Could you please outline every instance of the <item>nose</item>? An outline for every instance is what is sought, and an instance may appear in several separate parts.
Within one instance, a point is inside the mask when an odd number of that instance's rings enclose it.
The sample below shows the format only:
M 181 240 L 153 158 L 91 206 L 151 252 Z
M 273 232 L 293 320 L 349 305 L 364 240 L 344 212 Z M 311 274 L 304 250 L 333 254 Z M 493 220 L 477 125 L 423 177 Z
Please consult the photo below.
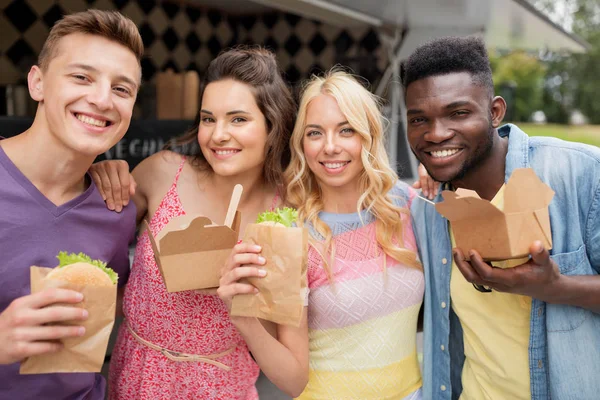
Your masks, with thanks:
M 425 135 L 425 139 L 430 142 L 437 143 L 441 143 L 452 138 L 454 135 L 454 131 L 450 129 L 446 126 L 440 121 L 434 120 L 431 125 L 429 130 Z
M 337 143 L 337 139 L 335 134 L 328 133 L 326 136 L 326 141 L 324 150 L 326 154 L 335 154 L 340 151 Z
M 231 136 L 228 129 L 227 125 L 221 122 L 221 123 L 217 122 L 214 127 L 211 137 L 212 140 L 216 143 L 222 143 L 227 142 L 230 138 Z
M 96 85 L 92 86 L 91 91 L 88 96 L 88 101 L 92 104 L 96 106 L 100 110 L 106 110 L 111 109 L 113 105 L 112 100 L 112 89 L 110 83 L 104 83 L 98 82 Z

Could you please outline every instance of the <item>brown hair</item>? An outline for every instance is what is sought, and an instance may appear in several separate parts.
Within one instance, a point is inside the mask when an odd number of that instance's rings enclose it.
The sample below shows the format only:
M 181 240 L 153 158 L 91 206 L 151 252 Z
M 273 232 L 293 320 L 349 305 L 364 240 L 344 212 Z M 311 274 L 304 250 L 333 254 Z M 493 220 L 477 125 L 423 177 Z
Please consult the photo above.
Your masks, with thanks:
M 53 26 L 43 46 L 38 58 L 38 64 L 42 70 L 46 70 L 51 60 L 56 56 L 58 49 L 57 45 L 61 38 L 74 33 L 80 33 L 100 36 L 116 42 L 124 46 L 133 52 L 139 63 L 143 57 L 144 49 L 143 42 L 137 27 L 133 21 L 116 11 L 104 11 L 93 9 L 87 11 L 66 15 Z
M 290 157 L 289 143 L 294 123 L 296 108 L 291 92 L 281 75 L 274 54 L 264 48 L 256 47 L 236 47 L 223 52 L 209 64 L 200 89 L 200 96 L 201 100 L 208 84 L 227 79 L 232 79 L 250 86 L 254 94 L 255 100 L 266 120 L 268 133 L 266 144 L 266 152 L 263 173 L 264 178 L 267 183 L 278 185 L 283 183 L 283 171 L 289 163 Z M 205 170 L 211 170 L 197 143 L 197 138 L 200 120 L 199 112 L 193 126 L 183 135 L 166 144 L 166 149 L 192 156 L 194 164 Z M 192 150 L 188 151 L 182 150 L 190 146 Z

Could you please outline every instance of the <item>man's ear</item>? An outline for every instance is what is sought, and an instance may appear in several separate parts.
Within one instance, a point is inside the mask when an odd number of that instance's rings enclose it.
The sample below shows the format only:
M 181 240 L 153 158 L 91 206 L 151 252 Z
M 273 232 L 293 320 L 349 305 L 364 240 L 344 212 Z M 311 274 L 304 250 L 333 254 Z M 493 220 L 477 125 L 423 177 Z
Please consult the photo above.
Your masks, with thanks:
M 28 74 L 28 87 L 30 95 L 35 101 L 39 102 L 43 101 L 43 74 L 39 66 L 35 65 L 31 67 L 31 68 Z
M 490 108 L 492 123 L 493 128 L 498 128 L 501 124 L 506 113 L 507 106 L 505 101 L 501 96 L 497 96 L 492 99 L 490 104 L 491 110 Z

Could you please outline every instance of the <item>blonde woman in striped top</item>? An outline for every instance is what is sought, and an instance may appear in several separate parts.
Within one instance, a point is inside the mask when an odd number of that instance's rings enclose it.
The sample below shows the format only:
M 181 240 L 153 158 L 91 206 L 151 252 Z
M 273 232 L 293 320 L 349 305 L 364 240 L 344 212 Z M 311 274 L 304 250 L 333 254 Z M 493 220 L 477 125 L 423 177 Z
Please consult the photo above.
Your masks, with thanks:
M 377 99 L 352 76 L 342 71 L 333 71 L 322 77 L 314 77 L 305 85 L 291 142 L 292 154 L 291 162 L 285 174 L 287 183 L 287 201 L 299 211 L 300 220 L 310 229 L 312 241 L 309 251 L 308 281 L 309 285 L 307 327 L 309 354 L 308 383 L 298 399 L 420 399 L 421 379 L 416 348 L 417 319 L 424 292 L 424 276 L 418 259 L 409 210 L 415 192 L 407 185 L 401 182 L 390 166 L 385 150 L 383 120 Z M 282 358 L 269 357 L 270 349 L 264 347 L 261 354 L 253 353 L 255 357 L 272 358 L 272 364 L 278 366 L 283 381 L 305 382 L 304 377 L 299 378 L 297 366 L 280 362 Z M 256 336 L 242 333 L 251 349 L 260 347 L 251 343 Z M 232 279 L 229 294 L 243 287 Z

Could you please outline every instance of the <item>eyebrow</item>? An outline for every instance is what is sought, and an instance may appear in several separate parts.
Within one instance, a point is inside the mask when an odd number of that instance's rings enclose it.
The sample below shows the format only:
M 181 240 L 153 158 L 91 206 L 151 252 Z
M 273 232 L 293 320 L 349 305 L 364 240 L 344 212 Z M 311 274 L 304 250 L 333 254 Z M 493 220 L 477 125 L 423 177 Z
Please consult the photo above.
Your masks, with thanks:
M 320 125 L 316 124 L 309 124 L 305 126 L 305 129 L 309 128 L 313 128 L 322 129 L 324 128 Z M 348 120 L 341 122 L 337 124 L 337 127 L 341 127 L 341 126 L 349 124 Z
M 460 101 L 456 101 L 449 104 L 444 107 L 446 110 L 451 109 L 459 107 L 467 106 L 473 104 L 469 101 L 462 100 Z
M 407 111 L 407 115 L 414 115 L 423 113 L 423 111 L 419 109 L 408 109 Z
M 467 106 L 473 104 L 469 101 L 461 100 L 462 101 L 457 101 L 450 103 L 445 106 L 444 107 L 445 110 L 448 110 L 460 107 Z M 411 115 L 422 114 L 424 110 L 418 109 L 410 109 L 408 110 L 407 111 L 407 115 Z
M 75 63 L 73 64 L 68 65 L 69 68 L 77 68 L 96 73 L 100 71 L 96 68 L 90 65 L 79 63 Z M 137 89 L 138 88 L 138 84 L 133 80 L 124 75 L 119 75 L 118 74 L 117 79 L 125 82 L 131 85 L 135 88 Z
M 250 113 L 246 111 L 240 110 L 234 110 L 227 112 L 226 115 L 243 114 L 250 115 Z M 212 112 L 201 108 L 200 113 L 204 113 L 210 115 L 214 115 Z
M 250 114 L 249 112 L 241 110 L 233 110 L 228 112 L 227 111 L 226 115 L 241 114 Z

